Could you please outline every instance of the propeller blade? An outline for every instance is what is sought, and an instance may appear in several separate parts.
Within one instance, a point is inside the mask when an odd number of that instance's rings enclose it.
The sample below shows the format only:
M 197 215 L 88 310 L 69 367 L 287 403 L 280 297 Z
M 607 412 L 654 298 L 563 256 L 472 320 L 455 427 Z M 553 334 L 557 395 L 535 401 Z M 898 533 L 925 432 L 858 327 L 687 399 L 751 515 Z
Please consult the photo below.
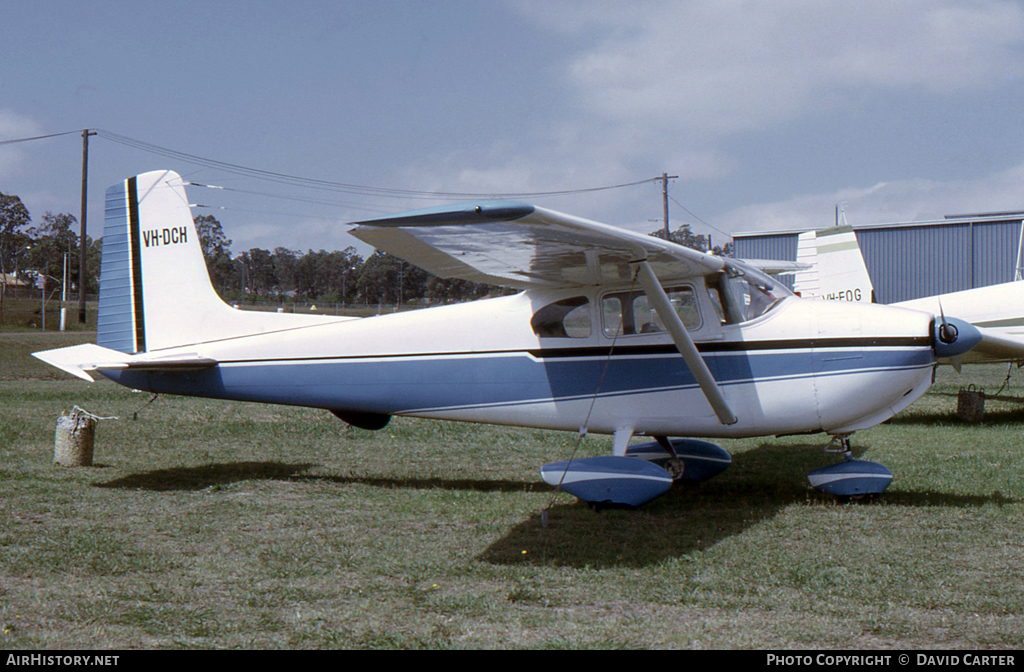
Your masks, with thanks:
M 940 317 L 940 325 L 938 329 L 938 336 L 939 340 L 948 345 L 953 344 L 957 339 L 958 335 L 958 331 L 956 326 L 948 322 L 944 314 L 941 302 L 941 299 L 937 299 Z

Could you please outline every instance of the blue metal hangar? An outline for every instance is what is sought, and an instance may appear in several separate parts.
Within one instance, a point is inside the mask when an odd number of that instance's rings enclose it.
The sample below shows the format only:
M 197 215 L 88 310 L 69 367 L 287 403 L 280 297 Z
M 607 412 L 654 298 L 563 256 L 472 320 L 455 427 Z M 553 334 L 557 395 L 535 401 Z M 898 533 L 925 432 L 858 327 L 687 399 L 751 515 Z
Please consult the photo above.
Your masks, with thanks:
M 886 304 L 1002 283 L 1022 278 L 1024 260 L 1024 211 L 945 216 L 943 220 L 853 226 L 878 302 Z M 734 256 L 740 259 L 767 259 L 795 261 L 799 231 L 759 232 L 734 234 Z

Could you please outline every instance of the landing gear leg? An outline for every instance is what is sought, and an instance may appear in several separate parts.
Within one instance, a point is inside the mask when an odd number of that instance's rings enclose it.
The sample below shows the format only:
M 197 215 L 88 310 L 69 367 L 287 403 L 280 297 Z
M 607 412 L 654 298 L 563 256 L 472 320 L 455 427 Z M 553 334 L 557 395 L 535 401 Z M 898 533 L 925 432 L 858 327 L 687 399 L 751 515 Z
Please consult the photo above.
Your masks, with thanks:
M 671 442 L 666 436 L 657 436 L 655 438 L 657 442 L 671 457 L 666 463 L 664 467 L 674 481 L 680 480 L 683 476 L 685 469 L 684 462 L 680 459 Z
M 845 459 L 849 460 L 853 459 L 850 438 L 851 434 L 834 435 L 830 441 L 822 450 L 827 453 L 842 453 Z
M 853 458 L 848 434 L 833 436 L 832 440 L 823 448 L 824 452 L 843 453 L 845 460 L 808 473 L 808 479 L 814 488 L 834 496 L 841 502 L 858 501 L 869 501 L 882 494 L 892 480 L 892 473 L 884 466 L 875 462 Z

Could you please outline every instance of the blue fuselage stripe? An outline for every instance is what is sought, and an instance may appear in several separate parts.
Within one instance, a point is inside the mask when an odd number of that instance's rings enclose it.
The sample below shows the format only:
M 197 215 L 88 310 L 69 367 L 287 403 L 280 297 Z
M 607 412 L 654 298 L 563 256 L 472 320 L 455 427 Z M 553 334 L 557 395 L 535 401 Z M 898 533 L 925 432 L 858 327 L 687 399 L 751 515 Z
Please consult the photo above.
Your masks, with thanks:
M 370 357 L 223 363 L 211 369 L 178 373 L 123 371 L 104 372 L 121 384 L 149 391 L 380 413 L 411 413 L 415 411 L 507 405 L 676 390 L 698 385 L 679 355 L 631 355 L 541 358 L 525 352 L 492 354 L 468 353 L 397 357 Z M 933 359 L 931 348 L 918 347 L 808 350 L 718 352 L 703 356 L 720 386 L 732 386 L 764 381 L 853 374 L 871 371 L 893 371 L 931 366 Z

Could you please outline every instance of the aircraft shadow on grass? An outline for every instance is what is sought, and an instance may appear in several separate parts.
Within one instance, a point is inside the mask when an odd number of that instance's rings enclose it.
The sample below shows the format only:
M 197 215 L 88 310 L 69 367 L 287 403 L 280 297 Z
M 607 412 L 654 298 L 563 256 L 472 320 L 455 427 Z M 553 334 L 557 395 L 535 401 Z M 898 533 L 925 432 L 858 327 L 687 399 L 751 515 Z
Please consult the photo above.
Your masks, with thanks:
M 97 483 L 95 487 L 119 489 L 157 491 L 199 491 L 210 487 L 251 480 L 290 480 L 316 465 L 303 463 L 293 464 L 277 462 L 249 462 L 215 463 L 190 467 L 179 467 L 156 470 L 134 474 L 103 483 Z
M 732 465 L 725 473 L 708 482 L 696 484 L 679 483 L 665 495 L 639 509 L 628 511 L 613 509 L 595 512 L 578 500 L 568 501 L 569 495 L 559 495 L 547 512 L 547 526 L 543 525 L 540 511 L 511 530 L 482 554 L 479 559 L 496 564 L 551 564 L 580 567 L 625 566 L 645 566 L 707 548 L 775 515 L 789 505 L 818 497 L 807 485 L 805 472 L 834 460 L 804 445 L 764 444 L 758 448 L 734 455 Z
M 190 467 L 169 468 L 134 474 L 96 485 L 96 487 L 159 491 L 199 491 L 210 487 L 244 481 L 263 480 L 311 481 L 332 482 L 340 485 L 359 484 L 376 487 L 410 489 L 438 489 L 478 491 L 522 492 L 534 488 L 549 488 L 542 481 L 530 482 L 522 481 L 425 478 L 399 479 L 378 477 L 340 476 L 325 474 L 307 474 L 308 470 L 316 465 L 309 463 L 253 462 L 215 463 Z
M 479 560 L 494 564 L 551 564 L 580 567 L 645 566 L 706 549 L 774 516 L 794 503 L 832 505 L 833 499 L 808 487 L 806 472 L 839 459 L 803 444 L 766 444 L 734 456 L 731 468 L 716 479 L 702 484 L 679 484 L 664 496 L 636 510 L 608 510 L 597 512 L 567 494 L 557 494 L 538 477 L 537 481 L 450 479 L 429 478 L 417 479 L 323 475 L 306 473 L 315 465 L 307 463 L 255 462 L 221 463 L 147 471 L 100 483 L 96 487 L 159 491 L 195 491 L 249 480 L 326 481 L 341 485 L 356 484 L 399 489 L 440 489 L 493 492 L 544 492 L 553 495 L 544 526 L 540 511 L 514 527 L 480 554 Z M 988 504 L 1015 504 L 1017 500 L 997 494 L 989 496 L 964 496 L 938 492 L 903 492 L 891 489 L 880 501 L 888 505 L 924 507 L 976 507 Z
M 731 469 L 710 482 L 692 485 L 678 484 L 667 494 L 638 510 L 593 512 L 581 502 L 567 503 L 563 500 L 548 509 L 546 527 L 539 512 L 511 530 L 479 556 L 481 560 L 496 564 L 527 564 L 602 567 L 641 567 L 700 551 L 740 533 L 795 504 L 838 505 L 833 498 L 810 488 L 805 473 L 839 459 L 802 444 L 763 444 L 757 449 L 734 455 Z M 936 492 L 899 492 L 888 491 L 878 502 L 889 505 L 928 507 L 978 507 L 989 503 L 1012 504 L 1019 501 L 996 493 L 991 496 L 965 496 Z

